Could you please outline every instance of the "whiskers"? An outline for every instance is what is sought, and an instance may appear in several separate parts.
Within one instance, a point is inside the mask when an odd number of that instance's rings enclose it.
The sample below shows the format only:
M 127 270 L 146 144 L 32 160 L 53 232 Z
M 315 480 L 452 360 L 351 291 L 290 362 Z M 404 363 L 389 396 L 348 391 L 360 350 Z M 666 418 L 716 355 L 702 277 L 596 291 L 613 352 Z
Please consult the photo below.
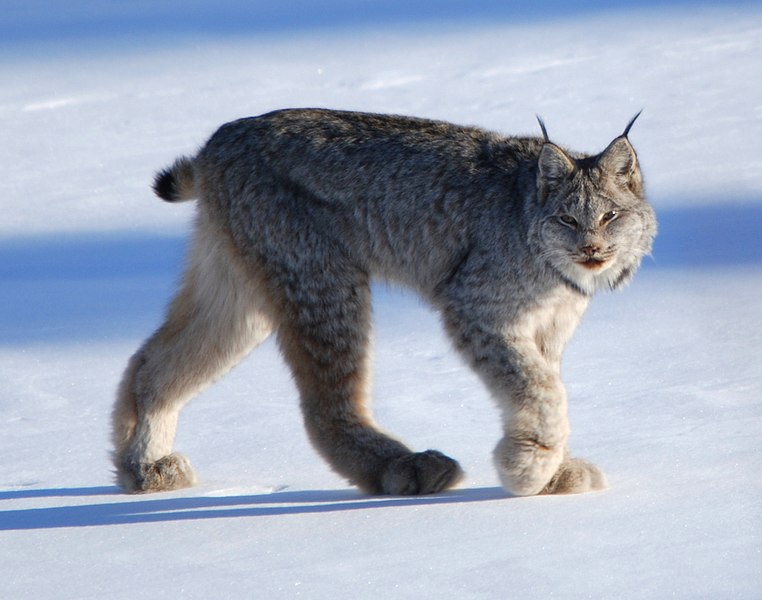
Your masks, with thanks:
M 618 254 L 616 245 L 612 245 L 604 249 L 591 253 L 587 253 L 576 247 L 572 248 L 558 246 L 544 248 L 536 254 L 537 258 L 547 264 L 559 277 L 565 284 L 587 295 L 591 295 L 600 289 L 613 289 L 620 286 L 622 281 L 628 277 L 622 273 L 627 269 L 618 264 L 617 258 Z
M 539 252 L 538 258 L 544 261 L 549 261 L 556 262 L 557 258 L 562 260 L 569 256 L 569 252 L 561 248 L 557 248 L 549 247 L 551 248 L 546 248 Z

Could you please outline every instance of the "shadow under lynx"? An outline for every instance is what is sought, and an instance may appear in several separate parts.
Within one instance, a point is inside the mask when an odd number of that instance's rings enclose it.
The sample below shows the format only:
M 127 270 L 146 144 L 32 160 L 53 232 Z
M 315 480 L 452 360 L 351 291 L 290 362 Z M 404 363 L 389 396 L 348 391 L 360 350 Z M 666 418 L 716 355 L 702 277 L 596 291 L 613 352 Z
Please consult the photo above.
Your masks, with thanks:
M 114 460 L 121 485 L 131 491 L 156 491 L 188 486 L 196 481 L 188 460 L 171 452 L 179 410 L 190 397 L 225 372 L 274 331 L 298 386 L 306 429 L 314 445 L 336 471 L 367 492 L 379 494 L 420 494 L 437 492 L 455 485 L 463 474 L 457 462 L 438 451 L 415 452 L 377 428 L 367 407 L 370 377 L 371 279 L 380 278 L 410 286 L 438 311 L 452 342 L 489 388 L 501 410 L 504 434 L 493 454 L 505 490 L 516 495 L 579 492 L 604 488 L 606 479 L 594 465 L 568 455 L 567 398 L 559 373 L 562 353 L 592 295 L 599 288 L 618 288 L 628 281 L 650 249 L 656 229 L 655 215 L 645 199 L 637 156 L 625 132 L 595 157 L 571 152 L 550 142 L 541 122 L 544 137 L 506 137 L 479 129 L 414 118 L 312 109 L 292 109 L 232 122 L 221 127 L 194 158 L 182 158 L 157 176 L 154 191 L 168 202 L 198 198 L 198 214 L 187 269 L 163 324 L 132 358 L 121 383 L 114 413 Z

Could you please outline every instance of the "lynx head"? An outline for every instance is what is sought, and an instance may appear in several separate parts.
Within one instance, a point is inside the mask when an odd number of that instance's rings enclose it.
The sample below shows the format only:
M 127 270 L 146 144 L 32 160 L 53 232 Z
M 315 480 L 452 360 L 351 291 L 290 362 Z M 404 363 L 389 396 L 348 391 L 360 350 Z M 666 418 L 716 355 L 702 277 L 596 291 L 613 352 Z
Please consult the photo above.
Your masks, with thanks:
M 613 140 L 603 152 L 595 156 L 573 155 L 549 141 L 544 125 L 540 119 L 545 141 L 538 158 L 537 173 L 537 194 L 541 217 L 535 222 L 530 234 L 531 244 L 546 265 L 570 286 L 588 295 L 602 288 L 618 289 L 630 279 L 640 264 L 642 257 L 650 252 L 656 229 L 656 216 L 644 196 L 642 178 L 636 153 L 627 136 L 637 114 L 627 126 L 623 134 Z

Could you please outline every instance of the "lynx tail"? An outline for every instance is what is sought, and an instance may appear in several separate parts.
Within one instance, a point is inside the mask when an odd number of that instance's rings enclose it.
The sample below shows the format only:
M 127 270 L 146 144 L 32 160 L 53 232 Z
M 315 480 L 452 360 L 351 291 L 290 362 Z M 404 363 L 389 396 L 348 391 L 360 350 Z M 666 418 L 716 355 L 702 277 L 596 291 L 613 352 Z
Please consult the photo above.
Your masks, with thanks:
M 153 189 L 157 196 L 166 201 L 171 202 L 177 202 L 190 200 L 196 197 L 196 189 L 194 177 L 194 173 L 193 160 L 187 157 L 181 157 L 170 167 L 159 172 L 155 177 L 153 185 Z

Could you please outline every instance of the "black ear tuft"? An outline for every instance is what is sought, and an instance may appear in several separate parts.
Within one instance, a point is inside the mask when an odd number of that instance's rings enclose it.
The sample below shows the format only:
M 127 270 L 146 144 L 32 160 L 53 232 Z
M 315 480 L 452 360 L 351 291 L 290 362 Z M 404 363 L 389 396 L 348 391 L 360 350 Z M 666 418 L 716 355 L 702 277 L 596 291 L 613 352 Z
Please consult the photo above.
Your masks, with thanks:
M 540 126 L 541 130 L 542 131 L 545 143 L 550 143 L 549 137 L 546 128 L 545 124 L 542 118 L 538 115 L 536 115 L 536 117 Z
M 629 122 L 626 127 L 622 135 L 622 137 L 628 138 L 627 137 L 632 126 L 637 119 L 643 111 L 643 109 L 641 109 Z

